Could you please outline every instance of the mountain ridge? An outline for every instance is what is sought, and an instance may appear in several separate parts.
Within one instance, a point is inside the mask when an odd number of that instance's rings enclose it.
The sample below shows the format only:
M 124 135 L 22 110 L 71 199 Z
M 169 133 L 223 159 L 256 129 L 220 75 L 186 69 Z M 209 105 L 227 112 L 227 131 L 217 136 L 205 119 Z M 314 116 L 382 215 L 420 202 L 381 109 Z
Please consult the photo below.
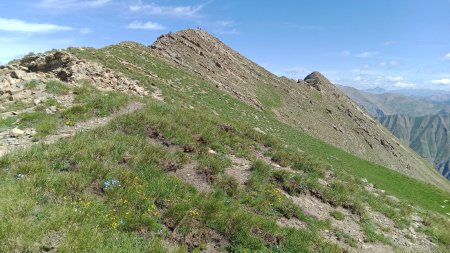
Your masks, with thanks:
M 423 180 L 430 180 L 448 189 L 448 182 L 432 168 L 431 164 L 425 161 L 407 146 L 398 141 L 392 134 L 374 120 L 320 73 L 314 72 L 305 80 L 296 81 L 275 76 L 260 66 L 247 59 L 206 32 L 198 29 L 188 29 L 160 36 L 149 48 L 168 61 L 179 66 L 212 82 L 219 88 L 238 98 L 243 100 L 261 110 L 269 111 L 282 121 L 328 143 L 335 145 L 359 156 L 402 172 Z M 271 94 L 284 94 L 278 97 Z
M 298 120 L 317 120 L 305 123 L 304 128 L 321 122 L 326 127 L 316 130 L 318 134 L 328 131 L 345 134 L 348 125 L 357 124 L 345 121 L 342 114 L 364 126 L 365 116 L 323 76 L 315 71 L 303 80 L 273 79 L 275 86 L 266 79 L 263 71 L 249 75 L 242 71 L 260 68 L 249 61 L 248 68 L 234 61 L 220 61 L 214 56 L 203 62 L 195 58 L 182 58 L 193 53 L 182 46 L 166 47 L 186 65 L 184 69 L 170 57 L 164 58 L 156 50 L 135 42 L 125 42 L 103 48 L 75 48 L 38 54 L 35 63 L 44 64 L 42 70 L 30 69 L 22 63 L 1 67 L 0 84 L 8 87 L 0 99 L 12 99 L 5 109 L 8 116 L 0 121 L 0 137 L 7 135 L 7 141 L 22 139 L 38 144 L 0 156 L 0 232 L 0 251 L 5 252 L 222 252 L 319 252 L 323 253 L 420 251 L 429 252 L 447 252 L 450 246 L 448 191 L 354 155 L 300 130 Z M 71 131 L 54 143 L 47 142 L 54 132 L 50 125 Z M 39 101 L 20 102 L 18 94 L 33 97 L 47 95 Z M 19 132 L 25 127 L 35 128 L 38 134 Z M 71 59 L 67 69 L 61 59 L 66 56 Z M 178 34 L 173 34 L 169 42 L 176 42 Z M 229 58 L 241 59 L 229 50 Z M 195 43 L 199 37 L 185 36 Z M 117 86 L 128 79 L 127 87 Z M 239 72 L 228 75 L 230 68 Z M 381 139 L 386 147 L 391 143 Z M 333 108 L 337 100 L 340 108 Z M 207 67 L 194 67 L 198 63 Z

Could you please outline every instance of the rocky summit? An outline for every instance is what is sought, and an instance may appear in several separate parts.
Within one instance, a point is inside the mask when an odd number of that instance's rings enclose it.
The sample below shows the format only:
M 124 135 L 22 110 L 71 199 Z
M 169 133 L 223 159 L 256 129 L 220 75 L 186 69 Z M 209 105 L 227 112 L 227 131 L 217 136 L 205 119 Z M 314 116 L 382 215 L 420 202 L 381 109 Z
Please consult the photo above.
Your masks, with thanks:
M 448 252 L 450 243 L 450 183 L 427 162 L 402 143 L 346 96 L 320 72 L 313 72 L 300 81 L 276 76 L 246 58 L 203 30 L 189 29 L 160 36 L 152 45 L 124 42 L 99 49 L 83 47 L 28 55 L 0 68 L 1 103 L 0 136 L 0 252 L 353 252 Z

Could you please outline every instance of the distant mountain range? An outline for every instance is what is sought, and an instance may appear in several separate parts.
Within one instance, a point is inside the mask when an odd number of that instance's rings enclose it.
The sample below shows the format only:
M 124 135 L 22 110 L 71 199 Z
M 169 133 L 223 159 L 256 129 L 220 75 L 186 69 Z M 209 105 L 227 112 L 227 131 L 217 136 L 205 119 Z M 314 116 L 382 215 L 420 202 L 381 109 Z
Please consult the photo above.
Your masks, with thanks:
M 432 162 L 437 170 L 443 174 L 446 178 L 450 179 L 449 160 L 450 162 L 450 139 L 448 133 L 450 126 L 450 94 L 445 91 L 423 90 L 403 90 L 401 95 L 400 91 L 385 93 L 380 93 L 381 89 L 373 89 L 369 91 L 362 91 L 351 87 L 339 86 L 343 91 L 370 114 L 374 117 L 396 136 L 404 141 L 424 158 Z
M 450 112 L 450 101 L 445 102 L 445 100 L 437 99 L 438 94 L 433 91 L 423 92 L 421 96 L 399 94 L 401 92 L 373 93 L 359 90 L 351 87 L 343 86 L 339 86 L 340 89 L 361 106 L 370 114 L 375 117 L 379 117 L 387 115 L 404 114 L 411 116 L 418 116 L 431 115 L 439 113 L 445 113 Z M 405 89 L 405 94 L 412 94 L 412 93 Z M 441 96 L 450 96 L 449 94 L 441 94 Z
M 366 89 L 361 91 L 373 94 L 394 94 L 407 96 L 409 97 L 422 98 L 426 100 L 437 102 L 450 102 L 450 91 L 442 90 L 420 89 L 409 89 L 387 90 L 380 87 L 376 87 L 374 88 Z

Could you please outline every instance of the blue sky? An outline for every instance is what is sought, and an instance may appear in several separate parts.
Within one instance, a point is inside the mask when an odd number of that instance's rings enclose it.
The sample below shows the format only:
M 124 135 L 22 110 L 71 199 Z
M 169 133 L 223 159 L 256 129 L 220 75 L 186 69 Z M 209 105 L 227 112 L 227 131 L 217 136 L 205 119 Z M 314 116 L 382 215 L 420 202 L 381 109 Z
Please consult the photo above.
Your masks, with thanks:
M 388 89 L 411 88 L 426 88 L 450 90 L 450 0 L 327 0 L 275 1 L 271 0 L 249 1 L 235 0 L 223 1 L 215 0 L 193 1 L 157 0 L 22 0 L 9 1 L 0 1 L 0 63 L 4 64 L 31 51 L 39 52 L 55 48 L 64 48 L 70 46 L 86 46 L 101 47 L 123 41 L 135 41 L 149 45 L 161 34 L 182 29 L 199 27 L 208 31 L 242 54 L 276 74 L 296 78 L 302 78 L 314 70 L 320 71 L 335 83 L 362 88 L 382 87 Z

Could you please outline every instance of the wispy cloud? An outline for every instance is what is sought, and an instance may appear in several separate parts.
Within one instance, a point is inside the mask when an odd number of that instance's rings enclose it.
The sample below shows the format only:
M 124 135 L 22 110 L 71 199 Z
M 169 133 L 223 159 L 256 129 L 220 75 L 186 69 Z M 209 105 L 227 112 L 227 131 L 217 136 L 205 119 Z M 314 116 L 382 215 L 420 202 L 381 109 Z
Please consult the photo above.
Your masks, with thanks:
M 216 30 L 214 31 L 218 34 L 225 35 L 234 35 L 239 34 L 239 31 L 235 28 L 231 28 L 233 29 L 226 30 L 220 29 L 221 30 Z
M 74 40 L 70 38 L 58 37 L 60 38 L 37 38 L 34 34 L 26 33 L 21 33 L 14 36 L 0 37 L 0 48 L 5 48 L 9 49 L 1 52 L 0 59 L 1 63 L 6 63 L 11 60 L 19 58 L 26 54 L 30 52 L 43 52 L 49 50 L 53 48 L 65 48 L 74 44 Z M 29 42 L 32 41 L 32 43 Z
M 417 83 L 407 79 L 402 76 L 398 75 L 385 75 L 385 71 L 373 71 L 373 73 L 359 73 L 351 79 L 346 79 L 348 84 L 351 84 L 357 87 L 363 88 L 364 87 L 366 88 L 381 87 L 389 89 L 396 88 L 396 89 L 401 88 L 407 88 L 416 87 Z
M 303 67 L 297 66 L 293 66 L 295 67 L 292 67 L 285 69 L 283 74 L 287 75 L 288 77 L 297 78 L 302 78 L 306 75 L 313 72 Z
M 359 76 L 354 77 L 352 80 L 355 82 L 361 82 L 363 79 L 363 77 L 359 75 Z
M 450 60 L 450 53 L 449 53 L 445 55 L 444 58 L 444 59 L 449 60 Z
M 13 32 L 17 32 L 40 33 L 51 32 L 66 31 L 73 30 L 73 28 L 71 27 L 45 23 L 32 23 L 21 20 L 15 19 L 8 19 L 0 18 L 0 30 L 4 31 Z
M 354 55 L 355 57 L 362 58 L 370 58 L 375 56 L 379 54 L 379 52 L 371 52 L 368 51 L 360 53 Z
M 350 71 L 356 73 L 357 73 L 369 70 L 370 66 L 368 65 L 363 65 L 363 66 L 359 68 L 355 68 Z
M 147 21 L 149 22 L 147 22 L 135 21 L 131 23 L 125 28 L 130 29 L 135 29 L 152 30 L 163 30 L 167 28 L 159 23 Z
M 430 82 L 434 84 L 445 85 L 450 85 L 450 78 L 442 78 L 444 79 L 433 80 Z
M 400 76 L 386 76 L 386 79 L 389 81 L 400 81 L 404 80 L 404 78 Z
M 416 84 L 415 83 L 411 83 L 399 81 L 400 82 L 396 82 L 394 85 L 395 87 L 402 88 L 410 88 L 416 86 Z
M 319 31 L 325 29 L 321 26 L 313 25 L 302 25 L 299 27 L 301 30 L 312 31 Z
M 292 22 L 284 22 L 282 23 L 283 27 L 285 27 L 291 29 L 298 29 L 308 31 L 317 31 L 324 30 L 324 27 L 319 25 L 307 24 L 303 24 Z
M 80 28 L 80 33 L 84 35 L 94 33 L 92 32 L 94 31 L 89 28 L 82 28 L 81 30 Z
M 390 41 L 386 41 L 381 44 L 384 46 L 389 46 L 397 44 L 399 42 L 392 40 L 388 40 Z
M 219 21 L 211 22 L 199 22 L 200 25 L 204 25 L 207 27 L 211 27 L 213 32 L 218 34 L 225 35 L 232 35 L 239 34 L 239 31 L 233 26 L 235 26 L 235 22 L 232 20 L 217 20 Z
M 366 51 L 359 53 L 353 53 L 349 51 L 344 51 L 339 54 L 342 56 L 354 57 L 361 58 L 371 58 L 379 54 L 379 52 L 377 51 Z
M 58 10 L 72 10 L 76 9 L 93 8 L 99 8 L 104 6 L 111 2 L 111 0 L 41 0 L 38 4 L 39 7 L 47 9 Z
M 378 65 L 382 67 L 392 67 L 400 65 L 400 62 L 393 60 L 389 61 L 384 61 L 379 63 Z
M 129 10 L 133 12 L 140 12 L 145 13 L 149 15 L 172 16 L 177 17 L 194 17 L 198 16 L 204 5 L 196 5 L 174 6 L 167 6 L 159 5 L 154 3 L 148 4 L 144 4 L 141 0 L 136 4 L 129 6 Z

